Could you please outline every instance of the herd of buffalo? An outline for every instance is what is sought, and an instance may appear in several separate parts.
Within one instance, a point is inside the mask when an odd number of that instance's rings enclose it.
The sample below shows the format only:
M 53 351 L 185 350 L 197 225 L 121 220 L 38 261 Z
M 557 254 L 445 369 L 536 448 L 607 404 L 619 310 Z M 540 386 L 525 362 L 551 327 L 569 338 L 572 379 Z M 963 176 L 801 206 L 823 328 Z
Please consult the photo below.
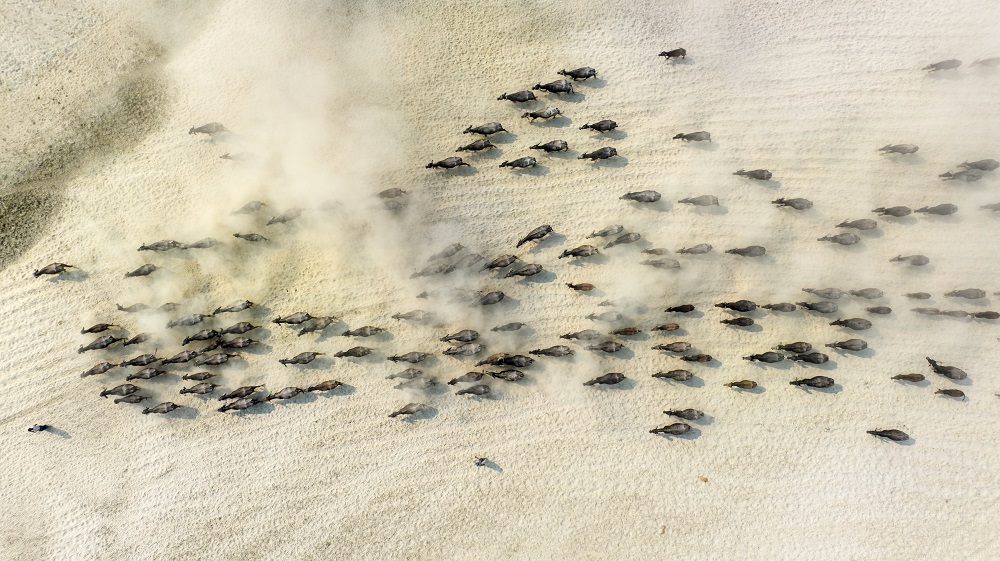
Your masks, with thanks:
M 144 352 L 121 362 L 102 361 L 83 372 L 82 377 L 124 373 L 124 382 L 99 392 L 101 397 L 116 396 L 114 403 L 138 404 L 150 398 L 134 382 L 172 374 L 193 384 L 179 389 L 178 394 L 219 395 L 220 411 L 241 411 L 270 401 L 291 399 L 304 392 L 334 392 L 344 384 L 334 379 L 267 392 L 261 384 L 224 390 L 212 381 L 225 364 L 243 359 L 241 350 L 262 343 L 252 337 L 262 328 L 239 316 L 254 312 L 254 302 L 239 300 L 203 313 L 178 314 L 185 307 L 171 302 L 155 308 L 141 303 L 116 307 L 120 313 L 162 316 L 167 329 L 184 331 L 181 348 L 168 353 Z M 459 388 L 457 394 L 477 398 L 491 393 L 489 380 L 516 384 L 536 360 L 556 360 L 582 351 L 610 354 L 621 353 L 630 339 L 646 332 L 668 336 L 684 332 L 680 324 L 666 321 L 672 317 L 701 318 L 697 304 L 672 302 L 650 319 L 649 327 L 624 324 L 632 320 L 614 309 L 585 316 L 602 327 L 561 334 L 559 338 L 581 347 L 559 344 L 520 353 L 499 351 L 476 362 L 484 369 L 466 372 L 446 382 Z M 756 325 L 751 313 L 787 314 L 800 308 L 817 317 L 829 316 L 829 325 L 860 333 L 873 327 L 872 320 L 861 317 L 840 318 L 838 300 L 844 297 L 875 301 L 885 296 L 877 287 L 845 291 L 835 288 L 803 288 L 812 301 L 759 303 L 744 299 L 713 304 L 726 316 L 720 322 L 732 329 L 748 329 Z M 548 273 L 543 264 L 526 262 L 512 251 L 489 259 L 458 242 L 434 254 L 410 278 L 441 277 L 459 272 L 493 275 L 495 279 L 527 278 Z M 868 341 L 854 337 L 826 342 L 818 349 L 805 341 L 781 342 L 750 352 L 742 359 L 764 365 L 790 361 L 821 366 L 830 361 L 825 348 L 848 353 L 866 353 Z M 420 363 L 437 353 L 429 348 L 386 356 L 387 360 L 407 367 L 388 376 L 397 389 L 430 392 L 446 387 L 420 369 Z M 688 383 L 695 379 L 694 365 L 718 361 L 684 340 L 670 340 L 651 347 L 667 357 L 692 365 L 654 373 L 651 377 L 671 383 Z M 557 259 L 586 260 L 618 246 L 638 242 L 643 235 L 614 224 L 589 234 L 586 243 L 564 248 Z M 536 84 L 529 89 L 501 94 L 496 100 L 522 104 L 538 101 L 540 96 L 574 95 L 574 83 L 597 77 L 597 70 L 586 66 L 557 72 L 568 79 Z M 78 352 L 100 351 L 113 345 L 146 347 L 159 338 L 149 333 L 133 333 L 114 323 L 98 323 L 80 332 L 99 335 Z M 462 327 L 451 332 L 442 329 L 436 338 L 450 346 L 440 353 L 451 357 L 482 356 L 486 349 L 477 331 Z M 297 335 L 321 334 L 342 323 L 340 318 L 301 311 L 273 318 L 271 323 L 297 330 Z M 495 306 L 507 297 L 502 290 L 468 291 L 452 288 L 418 297 L 441 297 L 470 306 Z M 1000 167 L 996 159 L 964 161 L 940 178 L 974 183 Z M 876 219 L 862 218 L 836 224 L 842 231 L 818 239 L 828 243 L 853 246 L 862 240 L 856 233 L 879 228 Z M 457 152 L 477 153 L 498 148 L 489 138 L 507 131 L 498 121 L 464 129 L 464 133 L 483 137 L 458 147 Z M 650 429 L 650 433 L 679 437 L 693 431 L 690 423 L 704 418 L 704 412 L 689 408 L 663 411 L 681 421 Z M 890 221 L 916 213 L 950 215 L 959 207 L 945 203 L 913 209 L 906 206 L 879 207 L 872 211 L 881 219 Z M 141 245 L 138 250 L 159 253 L 207 250 L 223 243 L 211 237 L 189 243 L 167 240 Z M 1000 320 L 1000 312 L 914 307 L 913 313 L 986 321 Z M 441 329 L 445 326 L 434 311 L 414 310 L 393 315 L 395 320 Z M 660 269 L 680 269 L 682 263 L 663 247 L 642 250 L 649 258 L 642 263 Z M 339 331 L 343 339 L 380 340 L 390 327 L 365 325 Z M 961 368 L 927 357 L 928 370 L 952 382 L 969 377 Z M 835 391 L 836 383 L 830 376 L 818 375 L 789 381 L 804 390 Z M 510 242 L 515 249 L 550 237 L 555 230 L 547 223 Z M 305 367 L 327 352 L 308 350 L 277 360 L 283 366 Z M 595 146 L 578 157 L 595 162 L 619 157 L 615 146 Z M 650 205 L 662 199 L 658 191 L 648 190 L 625 193 L 620 199 Z M 527 121 L 558 119 L 563 113 L 553 105 L 521 114 Z M 528 149 L 551 153 L 569 151 L 568 141 L 557 139 L 533 143 Z M 724 253 L 751 260 L 767 255 L 764 246 L 726 248 Z M 627 380 L 625 373 L 610 372 L 584 382 L 586 386 L 617 385 Z M 797 211 L 809 210 L 814 204 L 806 198 L 777 198 L 772 204 Z M 357 344 L 331 354 L 335 358 L 363 358 L 377 349 Z M 427 168 L 450 170 L 470 166 L 462 157 L 452 156 L 427 164 Z M 769 182 L 774 175 L 767 169 L 740 169 L 733 174 L 751 181 Z M 953 299 L 980 300 L 988 297 L 985 290 L 967 287 L 943 295 Z M 74 266 L 54 262 L 34 271 L 34 277 L 68 274 Z M 302 216 L 304 209 L 294 208 L 268 219 L 264 227 L 292 222 Z M 880 147 L 879 153 L 906 157 L 919 151 L 912 143 Z M 603 135 L 617 129 L 617 122 L 606 118 L 579 127 Z M 500 163 L 501 168 L 526 169 L 538 165 L 535 157 L 526 155 Z M 391 412 L 390 417 L 417 415 L 430 406 L 418 400 Z M 899 429 L 874 429 L 869 434 L 901 443 L 911 438 Z M 678 255 L 703 255 L 716 250 L 709 242 L 676 249 Z M 171 400 L 143 408 L 142 414 L 166 414 L 181 407 Z M 924 255 L 898 255 L 890 261 L 916 267 L 929 264 Z M 673 136 L 684 142 L 712 142 L 711 134 L 703 130 Z M 127 278 L 152 276 L 161 268 L 152 262 L 123 274 Z M 680 203 L 708 207 L 720 204 L 714 195 L 683 198 Z M 210 123 L 188 131 L 215 136 L 230 132 L 220 123 Z M 724 384 L 736 391 L 759 392 L 755 380 L 737 380 Z M 922 373 L 903 373 L 890 377 L 900 383 L 916 384 L 926 381 Z M 235 213 L 259 216 L 268 205 L 253 200 Z M 890 307 L 874 302 L 864 310 L 873 318 L 894 313 Z M 932 72 L 957 69 L 962 62 L 950 59 L 925 67 Z M 526 325 L 515 321 L 495 326 L 492 331 L 502 333 L 520 332 Z M 264 235 L 238 232 L 232 235 L 246 243 L 268 242 Z M 377 193 L 387 203 L 407 193 L 396 187 Z M 940 388 L 936 393 L 949 398 L 966 399 L 960 388 Z M 588 292 L 596 288 L 592 283 L 564 283 L 572 291 Z M 668 60 L 687 57 L 683 48 L 659 53 Z M 976 61 L 973 66 L 1000 67 L 1000 57 Z M 931 298 L 928 293 L 909 293 L 904 296 L 914 300 Z M 982 208 L 1000 212 L 1000 202 Z M 606 301 L 601 305 L 615 308 L 615 302 Z

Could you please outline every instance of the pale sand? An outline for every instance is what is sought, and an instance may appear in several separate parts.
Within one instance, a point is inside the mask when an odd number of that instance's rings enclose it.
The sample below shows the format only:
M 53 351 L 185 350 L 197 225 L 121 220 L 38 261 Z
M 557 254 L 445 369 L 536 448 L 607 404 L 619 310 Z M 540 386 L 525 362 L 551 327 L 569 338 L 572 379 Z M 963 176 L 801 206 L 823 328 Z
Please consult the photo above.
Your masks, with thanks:
M 977 206 L 998 201 L 996 171 L 973 185 L 940 182 L 936 175 L 965 160 L 999 157 L 998 71 L 968 67 L 974 59 L 1000 55 L 1000 14 L 994 2 L 604 2 L 387 3 L 341 8 L 235 0 L 167 8 L 156 2 L 123 8 L 58 1 L 0 9 L 4 24 L 0 146 L 5 216 L 0 284 L 0 389 L 7 446 L 0 473 L 0 559 L 451 559 L 489 556 L 504 559 L 997 559 L 998 514 L 996 324 L 914 316 L 908 308 L 997 309 L 997 296 L 971 303 L 942 297 L 953 288 L 997 290 L 996 217 Z M 180 396 L 177 374 L 139 382 L 151 404 L 172 399 L 185 408 L 161 417 L 96 397 L 100 389 L 123 382 L 124 370 L 80 380 L 79 373 L 100 361 L 178 352 L 183 330 L 164 330 L 165 317 L 120 314 L 114 304 L 183 302 L 188 313 L 215 308 L 239 297 L 261 305 L 217 325 L 248 319 L 269 329 L 247 334 L 267 344 L 220 370 L 224 388 L 265 383 L 270 391 L 336 377 L 350 387 L 223 416 L 214 397 Z M 383 376 L 404 369 L 383 359 L 396 352 L 444 350 L 437 337 L 462 328 L 479 328 L 488 352 L 529 350 L 562 342 L 559 333 L 600 326 L 583 318 L 602 300 L 629 297 L 644 304 L 618 325 L 680 322 L 686 332 L 627 339 L 628 352 L 610 358 L 579 349 L 573 358 L 540 358 L 519 385 L 494 381 L 491 399 L 399 391 Z M 452 284 L 507 291 L 508 300 L 483 312 L 414 298 L 434 282 L 407 279 L 430 254 L 457 240 L 492 259 L 542 222 L 560 234 L 519 255 L 552 271 L 540 282 L 471 275 Z M 887 297 L 875 302 L 843 297 L 841 317 L 868 317 L 863 306 L 885 304 L 895 310 L 860 335 L 826 325 L 835 317 L 755 312 L 761 331 L 729 329 L 711 303 L 744 297 L 760 302 L 811 300 L 804 287 L 881 288 Z M 579 83 L 574 99 L 542 94 L 532 108 L 557 105 L 567 118 L 531 125 L 497 95 L 559 78 L 554 70 L 584 65 L 598 68 L 600 80 Z M 870 342 L 862 356 L 833 352 L 827 367 L 758 367 L 739 358 L 794 339 L 820 345 L 856 336 Z M 845 249 L 814 241 L 843 219 L 869 217 L 875 206 L 942 204 L 958 204 L 956 216 L 886 219 L 857 246 Z M 499 154 L 466 156 L 476 170 L 450 174 L 421 168 L 471 140 L 463 128 L 497 119 L 511 130 Z M 78 355 L 79 330 L 100 320 L 158 333 L 156 343 Z M 642 233 L 644 240 L 577 263 L 555 258 L 591 231 L 615 222 Z M 686 365 L 649 347 L 682 339 L 717 357 L 716 366 L 689 365 L 701 381 L 691 386 L 654 380 L 650 374 Z M 672 421 L 660 411 L 689 406 L 708 413 L 697 438 L 666 440 L 647 431 Z M 681 271 L 659 271 L 639 264 L 641 247 L 677 248 L 704 242 L 717 248 L 706 256 L 679 256 Z M 299 337 L 268 319 L 301 310 L 344 318 L 324 335 Z M 540 168 L 528 174 L 495 169 L 501 161 L 533 153 L 528 144 L 566 138 L 574 153 L 539 158 Z M 334 353 L 358 343 L 378 349 L 363 359 L 320 358 L 311 368 L 282 368 L 276 360 L 308 349 Z M 187 254 L 136 253 L 140 242 L 209 236 L 226 245 Z M 79 282 L 31 279 L 30 271 L 52 261 L 66 261 L 87 272 Z M 438 329 L 395 322 L 390 314 L 438 305 L 448 321 Z M 420 366 L 443 382 L 471 369 L 474 360 L 438 356 Z M 408 211 L 392 216 L 368 195 L 394 185 L 410 190 Z M 929 372 L 924 355 L 963 367 L 972 379 L 959 386 Z M 219 120 L 237 132 L 225 143 L 185 134 L 188 127 Z M 820 373 L 836 377 L 839 392 L 804 392 L 787 381 Z M 615 145 L 623 158 L 598 167 L 575 159 L 576 151 Z M 410 400 L 428 401 L 435 410 L 412 423 L 385 416 Z M 658 189 L 665 200 L 652 209 L 617 200 L 623 192 Z M 360 341 L 333 335 L 367 324 L 389 327 L 392 335 Z M 631 378 L 619 388 L 584 388 L 584 380 L 616 370 Z M 910 446 L 879 441 L 863 431 L 893 427 L 914 435 Z M 729 175 L 739 167 L 772 169 L 776 183 L 768 186 Z M 265 227 L 261 221 L 295 205 L 310 209 L 297 223 Z M 767 246 L 769 256 L 754 261 L 720 253 L 751 242 Z M 606 117 L 624 131 L 605 139 L 576 127 Z M 256 197 L 272 205 L 259 218 L 230 216 L 229 212 Z M 810 198 L 816 207 L 802 213 L 769 205 L 777 196 Z M 702 318 L 671 317 L 662 307 L 690 301 L 706 311 Z M 489 327 L 517 319 L 531 324 L 527 336 L 488 333 Z M 921 146 L 915 156 L 878 156 L 876 147 L 907 142 Z M 702 211 L 674 201 L 714 193 L 723 208 Z M 965 61 L 958 71 L 927 75 L 918 68 L 951 57 Z M 932 264 L 916 269 L 887 262 L 896 253 L 928 255 Z M 676 132 L 711 131 L 710 147 L 670 140 Z M 681 45 L 689 50 L 688 64 L 664 63 L 655 53 Z M 931 382 L 916 387 L 894 383 L 890 375 L 923 371 Z M 230 235 L 253 230 L 274 239 L 265 247 L 250 246 Z M 722 383 L 755 378 L 765 391 L 739 394 Z M 165 267 L 146 279 L 121 278 L 146 261 Z M 938 387 L 962 387 L 967 402 L 932 395 Z M 218 160 L 224 152 L 255 152 L 255 163 Z M 563 282 L 593 282 L 600 291 L 574 294 Z M 57 434 L 26 434 L 35 421 L 52 424 Z M 934 293 L 930 301 L 909 301 L 903 292 Z M 473 455 L 489 456 L 492 467 L 473 467 Z

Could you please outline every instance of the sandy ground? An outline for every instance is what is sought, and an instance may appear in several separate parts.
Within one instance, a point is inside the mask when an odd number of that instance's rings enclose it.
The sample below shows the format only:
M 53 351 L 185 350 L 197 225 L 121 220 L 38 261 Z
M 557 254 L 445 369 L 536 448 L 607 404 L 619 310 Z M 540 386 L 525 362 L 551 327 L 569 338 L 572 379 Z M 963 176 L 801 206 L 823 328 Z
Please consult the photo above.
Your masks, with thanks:
M 560 2 L 283 4 L 237 1 L 114 4 L 53 1 L 0 8 L 2 79 L 0 146 L 0 341 L 0 426 L 8 444 L 0 458 L 0 559 L 449 559 L 489 556 L 504 559 L 996 559 L 1000 554 L 1000 471 L 997 467 L 997 323 L 911 314 L 914 305 L 975 311 L 997 309 L 996 217 L 978 206 L 1000 201 L 996 171 L 975 184 L 943 182 L 936 176 L 963 161 L 999 157 L 998 71 L 968 66 L 974 59 L 1000 56 L 1000 11 L 993 2 Z M 140 415 L 141 408 L 97 397 L 137 367 L 81 379 L 79 373 L 100 361 L 180 352 L 183 335 L 243 320 L 265 326 L 248 334 L 263 343 L 217 371 L 219 390 L 260 383 L 270 391 L 337 378 L 344 387 L 222 415 L 214 396 L 179 395 L 183 365 L 140 385 L 149 405 L 172 400 L 183 407 L 168 415 Z M 437 353 L 418 367 L 442 382 L 473 369 L 476 357 L 448 358 L 438 337 L 464 328 L 479 329 L 486 352 L 522 352 L 561 343 L 559 333 L 635 325 L 645 330 L 671 320 L 684 330 L 619 338 L 628 349 L 608 357 L 571 342 L 573 357 L 539 358 L 519 384 L 494 381 L 488 398 L 456 397 L 453 385 L 425 392 L 393 389 L 391 354 L 417 350 Z M 410 280 L 431 254 L 456 241 L 492 260 L 541 223 L 557 233 L 517 254 L 547 271 L 526 281 L 477 272 Z M 839 314 L 752 312 L 753 328 L 730 328 L 714 302 L 747 298 L 758 303 L 815 300 L 800 288 L 883 289 L 881 300 L 841 297 Z M 542 95 L 526 109 L 557 105 L 565 116 L 536 124 L 518 117 L 525 109 L 495 97 L 559 78 L 555 70 L 587 65 L 600 72 L 569 96 Z M 873 217 L 873 207 L 949 203 L 960 207 L 954 216 L 884 219 L 851 248 L 816 242 L 842 220 Z M 816 346 L 853 337 L 869 341 L 865 353 L 833 352 L 824 366 L 751 364 L 740 357 L 798 339 Z M 473 166 L 453 173 L 422 169 L 472 139 L 462 129 L 498 120 L 511 132 L 493 137 L 500 150 L 465 157 Z M 258 305 L 190 328 L 165 329 L 165 314 L 118 312 L 115 305 L 181 303 L 172 317 L 215 309 L 241 297 Z M 119 334 L 153 333 L 148 344 L 77 354 L 81 329 L 99 321 L 123 324 Z M 576 261 L 556 257 L 610 223 L 642 234 L 642 240 Z M 647 432 L 671 421 L 661 410 L 691 407 L 707 412 L 689 436 L 670 440 Z M 302 310 L 342 318 L 323 333 L 300 336 L 269 318 Z M 505 291 L 507 300 L 486 309 L 449 301 L 450 288 Z M 686 340 L 716 361 L 691 366 L 650 346 Z M 221 240 L 214 248 L 161 254 L 134 251 L 142 242 Z M 667 272 L 640 264 L 648 247 L 667 247 L 682 269 Z M 929 372 L 923 356 L 961 366 L 971 378 L 956 384 Z M 821 373 L 837 380 L 831 391 L 802 391 L 787 382 Z M 389 211 L 372 194 L 390 186 L 406 189 L 405 210 Z M 392 313 L 433 308 L 441 320 L 431 326 L 393 320 Z M 31 279 L 30 271 L 55 260 L 80 269 L 58 278 Z M 869 317 L 876 326 L 860 334 L 827 324 L 837 317 Z M 913 440 L 898 446 L 864 434 L 874 428 L 902 428 Z M 601 165 L 579 161 L 579 154 L 609 144 L 622 156 Z M 306 367 L 282 367 L 276 359 L 310 350 L 329 353 Z M 692 384 L 662 382 L 650 374 L 686 366 L 696 373 Z M 428 411 L 406 422 L 386 415 L 411 400 L 430 404 Z M 581 382 L 607 372 L 624 372 L 629 380 L 615 387 L 584 387 Z M 653 206 L 627 203 L 618 196 L 647 188 L 664 194 Z M 215 120 L 234 131 L 214 140 L 185 131 Z M 545 157 L 527 146 L 560 137 L 571 152 Z M 920 145 L 913 156 L 879 156 L 875 149 L 891 142 Z M 816 205 L 803 212 L 771 206 L 776 197 L 807 197 Z M 943 297 L 949 289 L 984 288 L 991 296 L 975 302 Z M 496 168 L 501 161 L 535 155 L 540 166 L 524 172 Z M 920 67 L 950 57 L 965 61 L 959 70 L 928 75 Z M 721 251 L 751 244 L 764 245 L 767 257 L 747 260 Z M 731 172 L 761 167 L 775 172 L 771 182 L 743 181 Z M 389 330 L 365 341 L 337 336 L 365 324 Z M 925 254 L 932 263 L 919 269 L 887 261 L 897 254 Z M 702 193 L 718 196 L 721 206 L 705 209 L 675 202 Z M 363 359 L 332 358 L 332 353 L 360 343 L 376 350 Z M 266 226 L 267 219 L 295 206 L 307 209 L 294 223 Z M 603 136 L 578 127 L 607 117 L 621 129 Z M 712 144 L 683 143 L 673 134 L 710 130 Z M 662 313 L 665 306 L 691 302 L 702 311 L 687 317 Z M 928 382 L 906 386 L 889 378 L 904 372 L 925 372 Z M 269 203 L 257 216 L 230 213 L 254 198 Z M 491 333 L 489 327 L 514 320 L 529 324 L 521 333 Z M 147 261 L 163 267 L 147 278 L 122 278 Z M 686 61 L 666 63 L 655 53 L 682 45 Z M 759 382 L 755 392 L 737 392 L 722 385 L 743 378 Z M 611 325 L 584 318 L 611 309 L 626 316 Z M 234 232 L 261 232 L 270 241 L 255 245 L 231 237 Z M 706 256 L 673 254 L 698 242 L 716 247 Z M 569 291 L 565 282 L 591 282 L 599 288 L 588 294 Z M 965 390 L 965 402 L 933 394 L 945 387 Z M 50 433 L 25 433 L 36 421 L 53 425 Z M 253 154 L 250 161 L 221 160 L 224 153 Z M 868 314 L 871 305 L 892 306 L 889 316 Z M 903 296 L 919 290 L 934 296 L 918 303 Z

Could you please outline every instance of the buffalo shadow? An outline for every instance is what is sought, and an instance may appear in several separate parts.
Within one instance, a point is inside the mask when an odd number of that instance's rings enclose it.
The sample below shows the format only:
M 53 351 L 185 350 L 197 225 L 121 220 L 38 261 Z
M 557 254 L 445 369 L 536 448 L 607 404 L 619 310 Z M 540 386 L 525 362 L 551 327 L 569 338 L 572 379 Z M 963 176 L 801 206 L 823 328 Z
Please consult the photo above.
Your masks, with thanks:
M 627 166 L 629 162 L 628 158 L 625 157 L 620 154 L 607 159 L 600 159 L 589 162 L 589 166 L 593 169 L 614 168 L 621 168 Z
M 73 268 L 57 275 L 53 275 L 46 279 L 45 280 L 50 283 L 69 282 L 80 282 L 89 278 L 89 273 L 78 268 Z

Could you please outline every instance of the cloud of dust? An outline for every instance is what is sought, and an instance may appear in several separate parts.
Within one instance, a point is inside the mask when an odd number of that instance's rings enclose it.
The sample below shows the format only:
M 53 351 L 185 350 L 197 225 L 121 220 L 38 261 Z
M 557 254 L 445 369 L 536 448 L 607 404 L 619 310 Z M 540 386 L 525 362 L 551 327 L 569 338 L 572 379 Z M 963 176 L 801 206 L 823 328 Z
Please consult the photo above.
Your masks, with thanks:
M 379 19 L 366 11 L 299 1 L 280 6 L 249 6 L 232 3 L 145 2 L 132 7 L 134 18 L 165 51 L 177 101 L 167 135 L 172 143 L 190 127 L 220 121 L 231 131 L 210 137 L 196 134 L 179 142 L 197 148 L 199 161 L 176 166 L 172 188 L 186 195 L 172 202 L 167 219 L 135 233 L 144 239 L 121 240 L 120 250 L 134 255 L 131 267 L 152 261 L 170 270 L 155 273 L 146 284 L 151 307 L 166 301 L 183 301 L 191 311 L 205 311 L 235 298 L 268 301 L 301 276 L 316 278 L 363 264 L 367 270 L 382 268 L 393 281 L 404 277 L 400 262 L 409 262 L 408 210 L 391 211 L 374 194 L 383 189 L 383 174 L 398 167 L 404 151 L 399 141 L 400 120 L 391 107 L 394 90 L 386 52 L 388 42 Z M 213 236 L 222 243 L 211 249 L 136 254 L 137 243 L 168 239 L 189 242 Z M 304 210 L 299 218 L 286 224 L 267 225 L 268 220 L 296 207 Z M 270 240 L 259 245 L 233 238 L 233 233 L 259 233 Z M 232 214 L 252 199 L 268 205 L 254 214 Z M 315 314 L 338 312 L 308 308 Z M 237 157 L 233 160 L 219 159 L 224 153 Z

